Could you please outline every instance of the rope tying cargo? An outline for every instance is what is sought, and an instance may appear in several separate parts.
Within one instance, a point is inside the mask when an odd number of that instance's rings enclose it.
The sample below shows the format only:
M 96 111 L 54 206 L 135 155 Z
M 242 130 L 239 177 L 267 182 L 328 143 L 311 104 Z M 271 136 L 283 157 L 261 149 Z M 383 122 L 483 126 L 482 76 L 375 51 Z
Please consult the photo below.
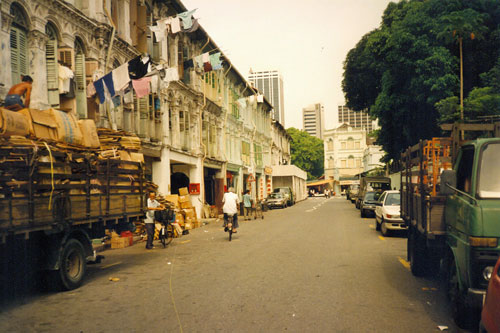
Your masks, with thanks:
M 49 197 L 49 201 L 48 210 L 50 211 L 52 208 L 52 198 L 54 190 L 54 176 L 53 159 L 51 150 L 49 146 L 46 142 L 43 142 L 49 153 L 51 170 L 51 192 Z

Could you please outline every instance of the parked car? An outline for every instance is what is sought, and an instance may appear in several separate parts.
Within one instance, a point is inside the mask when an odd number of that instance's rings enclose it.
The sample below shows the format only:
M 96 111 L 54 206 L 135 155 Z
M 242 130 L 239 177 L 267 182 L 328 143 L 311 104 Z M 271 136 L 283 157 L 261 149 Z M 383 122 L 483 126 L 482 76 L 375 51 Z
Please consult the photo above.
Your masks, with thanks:
M 295 203 L 295 197 L 291 188 L 289 187 L 276 187 L 275 189 L 274 187 L 273 193 L 282 193 L 285 197 L 287 200 L 287 205 L 290 206 L 294 205 Z
M 359 185 L 355 184 L 356 185 L 350 185 L 348 195 L 349 200 L 353 203 L 357 202 L 356 201 L 359 190 Z
M 375 209 L 376 205 L 375 205 L 380 195 L 380 192 L 372 191 L 368 192 L 366 192 L 362 200 L 360 200 L 360 213 L 361 217 L 366 217 L 368 214 L 374 216 Z
M 390 230 L 407 230 L 407 227 L 404 222 L 400 215 L 400 207 L 401 201 L 400 192 L 393 190 L 383 192 L 376 204 L 375 214 L 376 226 L 376 231 L 381 231 L 382 235 L 386 236 Z
M 266 200 L 266 205 L 267 203 L 268 208 L 273 208 L 277 207 L 286 208 L 287 206 L 287 199 L 284 195 L 284 194 L 277 192 L 269 194 Z
M 486 299 L 482 309 L 480 325 L 480 332 L 496 333 L 500 333 L 500 257 L 491 273 L 491 275 L 486 295 Z

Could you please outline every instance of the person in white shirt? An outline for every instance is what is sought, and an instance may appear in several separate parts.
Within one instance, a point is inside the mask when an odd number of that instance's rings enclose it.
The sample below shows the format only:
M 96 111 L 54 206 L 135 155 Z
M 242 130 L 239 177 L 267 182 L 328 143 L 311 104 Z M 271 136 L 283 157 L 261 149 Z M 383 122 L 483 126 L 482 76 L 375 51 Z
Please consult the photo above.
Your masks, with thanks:
M 239 227 L 238 222 L 238 208 L 239 200 L 237 195 L 233 187 L 230 187 L 227 193 L 225 193 L 222 200 L 224 204 L 223 206 L 224 220 L 224 227 L 226 227 L 230 215 L 234 215 L 233 222 L 233 233 L 237 233 L 236 229 Z
M 147 238 L 146 249 L 153 249 L 153 244 L 155 227 L 154 218 L 154 211 L 160 210 L 164 210 L 166 208 L 156 200 L 156 192 L 150 192 L 147 201 L 147 209 L 145 222 L 147 234 Z

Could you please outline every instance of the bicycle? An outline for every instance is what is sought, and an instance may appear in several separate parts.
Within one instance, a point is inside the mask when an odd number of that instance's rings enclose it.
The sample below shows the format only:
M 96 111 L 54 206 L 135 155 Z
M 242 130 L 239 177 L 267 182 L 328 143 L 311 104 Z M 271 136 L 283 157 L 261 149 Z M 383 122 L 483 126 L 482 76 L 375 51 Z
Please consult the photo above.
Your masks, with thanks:
M 167 209 L 155 212 L 155 219 L 161 224 L 161 228 L 159 231 L 159 239 L 162 244 L 164 248 L 171 243 L 174 237 L 174 229 L 171 224 L 175 219 L 175 214 L 173 210 L 167 208 Z
M 233 222 L 236 226 L 237 222 L 236 223 L 235 218 L 237 218 L 237 214 L 224 214 L 224 218 L 225 224 L 224 230 L 229 233 L 229 241 L 233 240 L 232 239 L 233 229 Z

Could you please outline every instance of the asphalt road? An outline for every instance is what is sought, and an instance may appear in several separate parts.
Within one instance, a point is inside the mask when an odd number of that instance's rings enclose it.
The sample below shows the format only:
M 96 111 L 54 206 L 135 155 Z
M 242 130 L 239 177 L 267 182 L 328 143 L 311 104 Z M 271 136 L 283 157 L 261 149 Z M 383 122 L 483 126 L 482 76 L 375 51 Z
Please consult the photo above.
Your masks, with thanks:
M 385 238 L 375 231 L 373 218 L 359 218 L 359 211 L 343 198 L 311 198 L 292 207 L 266 212 L 264 220 L 240 221 L 239 232 L 230 243 L 219 222 L 192 231 L 190 235 L 177 239 L 166 249 L 160 247 L 146 252 L 143 242 L 124 249 L 105 251 L 106 260 L 102 264 L 90 266 L 84 285 L 77 290 L 59 293 L 36 292 L 25 298 L 10 302 L 0 315 L 0 332 L 17 332 L 215 332 L 437 332 L 440 325 L 448 327 L 448 332 L 459 332 L 451 318 L 448 304 L 440 283 L 436 280 L 412 277 L 406 261 L 406 239 L 400 235 Z

